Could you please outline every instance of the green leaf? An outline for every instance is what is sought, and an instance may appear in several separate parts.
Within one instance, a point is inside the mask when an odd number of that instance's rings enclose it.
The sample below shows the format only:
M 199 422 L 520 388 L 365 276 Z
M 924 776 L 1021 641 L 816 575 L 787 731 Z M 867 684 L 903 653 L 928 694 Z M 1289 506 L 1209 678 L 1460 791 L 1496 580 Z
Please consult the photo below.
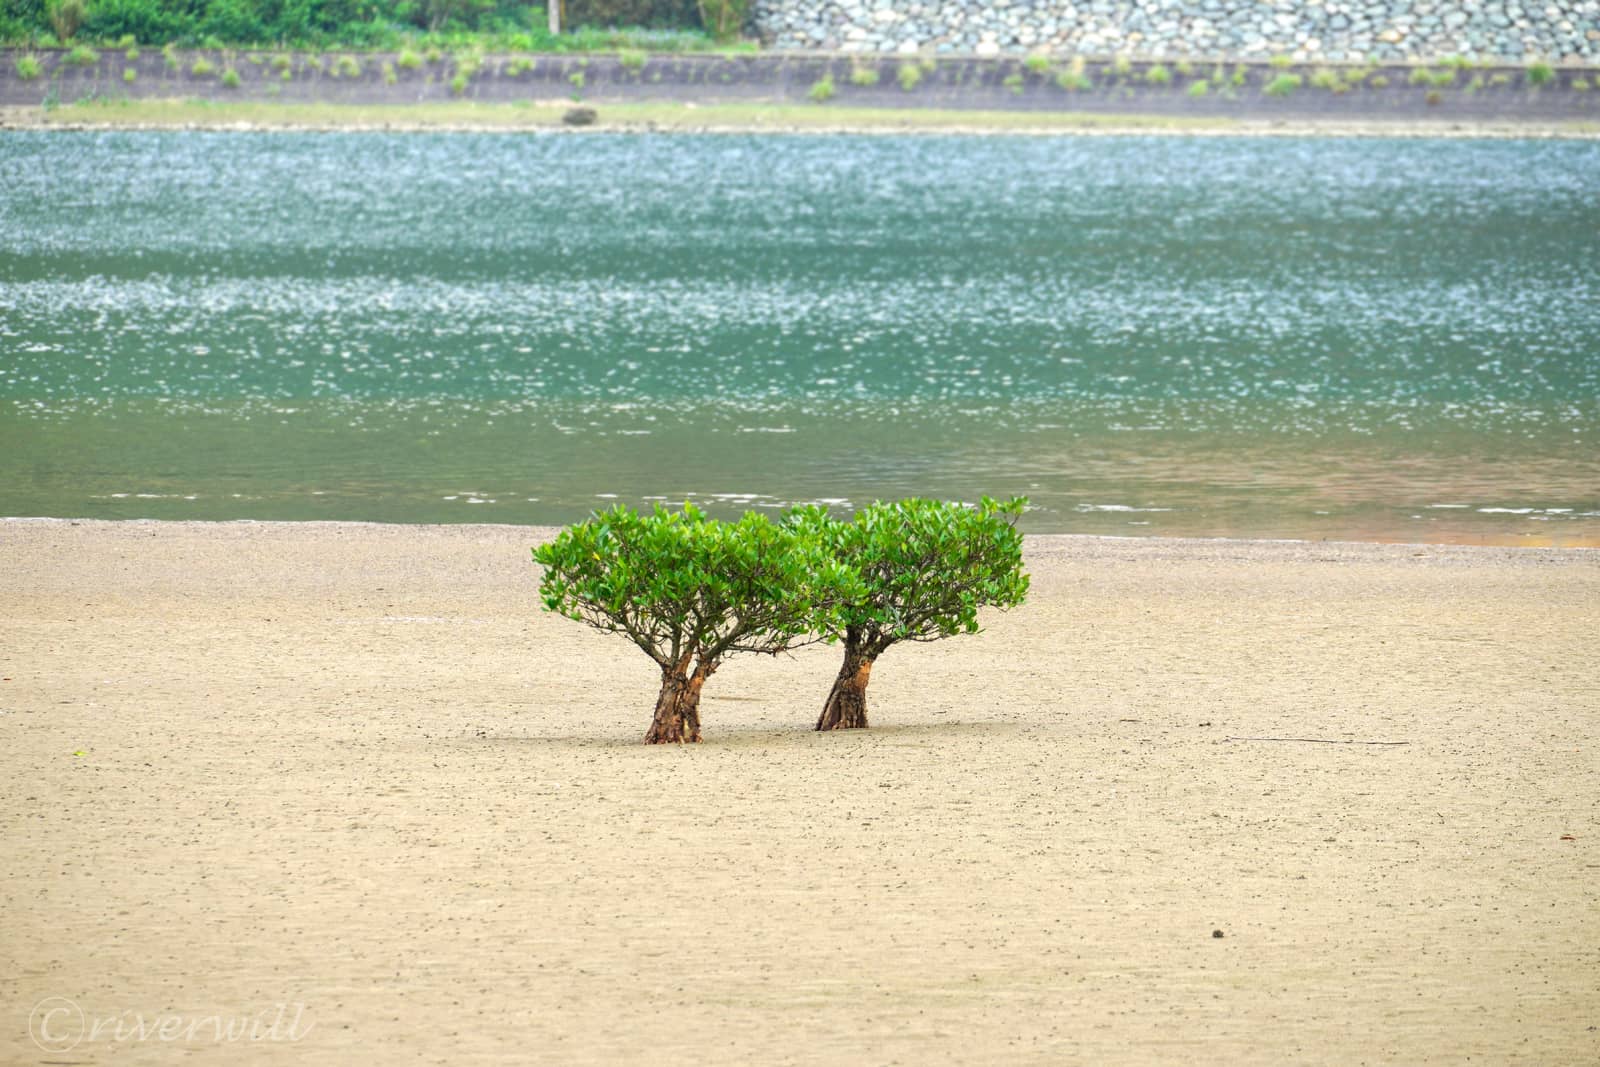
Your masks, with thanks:
M 874 504 L 859 511 L 850 523 L 839 522 L 814 509 L 793 509 L 784 518 L 789 526 L 815 535 L 840 563 L 856 572 L 847 601 L 816 613 L 812 625 L 830 639 L 839 639 L 854 626 L 866 641 L 881 649 L 901 640 L 927 640 L 980 629 L 976 615 L 980 607 L 1011 607 L 1021 602 L 1027 590 L 1027 576 L 1021 572 L 1021 537 L 1014 528 L 1027 504 L 1025 497 L 1002 502 L 986 496 L 974 507 L 922 499 Z

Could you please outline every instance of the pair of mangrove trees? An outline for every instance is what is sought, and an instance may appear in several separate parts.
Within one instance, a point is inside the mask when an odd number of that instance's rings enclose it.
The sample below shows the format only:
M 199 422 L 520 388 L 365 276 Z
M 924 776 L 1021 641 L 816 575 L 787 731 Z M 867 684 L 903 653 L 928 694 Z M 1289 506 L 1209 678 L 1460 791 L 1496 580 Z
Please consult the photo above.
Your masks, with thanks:
M 844 522 L 817 505 L 793 509 L 776 522 L 751 511 L 734 523 L 711 519 L 693 505 L 641 514 L 621 504 L 571 527 L 532 553 L 544 569 L 539 591 L 545 608 L 630 640 L 659 666 L 661 683 L 647 743 L 700 741 L 699 700 L 704 684 L 729 656 L 740 652 L 774 654 L 817 639 L 842 644 L 845 658 L 815 727 L 820 731 L 867 726 L 866 691 L 874 661 L 893 644 L 978 632 L 978 608 L 1021 604 L 1028 587 L 1016 525 L 1027 499 L 1000 502 L 985 497 L 976 507 L 923 499 L 872 504 Z

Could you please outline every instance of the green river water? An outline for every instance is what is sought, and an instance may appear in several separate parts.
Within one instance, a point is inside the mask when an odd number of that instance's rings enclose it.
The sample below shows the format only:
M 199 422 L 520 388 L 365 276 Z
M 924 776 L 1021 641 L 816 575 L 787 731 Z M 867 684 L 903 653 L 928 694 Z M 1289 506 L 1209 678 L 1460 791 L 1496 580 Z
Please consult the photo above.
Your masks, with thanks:
M 564 523 L 607 503 L 697 500 L 719 514 L 821 500 L 848 507 L 886 496 L 1030 496 L 1029 531 L 1600 545 L 1600 142 L 1352 139 L 124 133 L 0 132 L 0 516 Z

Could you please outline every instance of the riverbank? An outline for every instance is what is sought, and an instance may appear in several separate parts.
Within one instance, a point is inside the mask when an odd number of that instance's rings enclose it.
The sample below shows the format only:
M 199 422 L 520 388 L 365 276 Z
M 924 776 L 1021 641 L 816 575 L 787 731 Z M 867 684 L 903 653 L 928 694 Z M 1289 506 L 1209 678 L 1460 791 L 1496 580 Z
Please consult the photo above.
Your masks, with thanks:
M 1538 129 L 1600 123 L 1600 87 L 1594 67 L 1578 64 L 1354 63 L 1218 58 L 1156 61 L 1111 57 L 868 56 L 830 53 L 656 54 L 305 53 L 258 50 L 101 52 L 86 48 L 70 51 L 0 52 L 0 106 L 53 112 L 68 105 L 138 108 L 148 103 L 179 100 L 230 108 L 241 105 L 453 108 L 471 104 L 542 110 L 590 107 L 616 115 L 721 108 L 740 126 L 739 114 L 775 110 L 787 112 L 782 128 L 882 126 L 1082 126 L 1091 115 L 1096 124 L 1179 124 L 1288 123 L 1442 127 L 1463 124 Z
M 654 681 L 645 658 L 622 642 L 537 611 L 529 545 L 550 531 L 512 526 L 0 521 L 0 812 L 10 973 L 0 977 L 0 1059 L 33 1059 L 27 1013 L 42 997 L 67 997 L 86 1017 L 245 1014 L 301 1005 L 299 1041 L 243 1043 L 228 1052 L 239 1063 L 341 1063 L 354 1054 L 477 1062 L 877 1062 L 901 1060 L 1142 1063 L 1177 1057 L 1257 1063 L 1587 1061 L 1597 1050 L 1589 947 L 1600 939 L 1593 770 L 1600 718 L 1589 644 L 1600 620 L 1600 552 L 1540 549 L 1029 537 L 1030 602 L 973 637 L 889 652 L 874 675 L 871 731 L 820 737 L 807 729 L 837 664 L 830 648 L 731 662 L 706 690 L 704 746 L 681 750 L 642 746 Z M 157 1056 L 101 1037 L 75 1052 Z
M 0 129 L 87 131 L 176 129 L 251 132 L 456 132 L 472 133 L 567 132 L 740 134 L 882 134 L 1144 136 L 1310 137 L 1600 140 L 1600 121 L 1418 122 L 1327 120 L 1250 120 L 1141 114 L 1051 113 L 853 108 L 794 105 L 659 103 L 613 104 L 595 108 L 593 121 L 574 126 L 565 119 L 575 106 L 570 101 L 546 100 L 512 104 L 451 103 L 394 105 L 223 103 L 189 99 L 154 99 L 135 101 L 96 101 L 50 108 L 0 107 Z

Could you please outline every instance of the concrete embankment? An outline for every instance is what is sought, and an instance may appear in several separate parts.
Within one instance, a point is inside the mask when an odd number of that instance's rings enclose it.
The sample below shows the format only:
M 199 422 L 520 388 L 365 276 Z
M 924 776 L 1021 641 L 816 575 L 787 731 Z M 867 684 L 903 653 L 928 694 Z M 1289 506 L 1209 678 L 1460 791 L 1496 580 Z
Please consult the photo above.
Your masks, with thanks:
M 1584 66 L 1544 66 L 1295 64 L 1208 59 L 1153 61 L 978 57 L 865 57 L 836 54 L 554 55 L 423 56 L 412 53 L 322 53 L 131 51 L 9 51 L 0 60 L 0 106 L 12 107 L 159 99 L 384 105 L 466 101 L 509 104 L 523 102 L 759 104 L 828 105 L 841 111 L 851 108 L 1140 115 L 1219 119 L 1432 122 L 1600 122 L 1600 76 Z

